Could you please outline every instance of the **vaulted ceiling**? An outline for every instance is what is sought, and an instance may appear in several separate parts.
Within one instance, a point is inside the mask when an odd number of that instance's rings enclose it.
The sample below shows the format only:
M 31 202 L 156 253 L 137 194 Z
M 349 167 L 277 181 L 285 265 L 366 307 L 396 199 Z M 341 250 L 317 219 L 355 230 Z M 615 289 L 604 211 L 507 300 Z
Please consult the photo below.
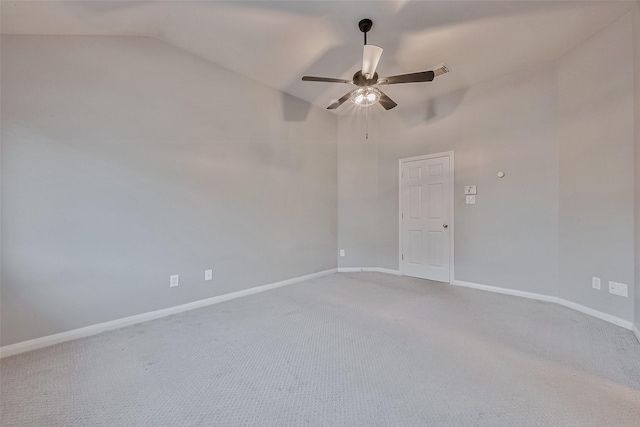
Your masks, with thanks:
M 144 36 L 154 37 L 234 71 L 322 107 L 326 107 L 349 90 L 348 85 L 302 82 L 299 78 L 305 74 L 349 79 L 361 66 L 363 37 L 356 24 L 361 18 L 371 18 L 374 24 L 367 41 L 385 49 L 377 71 L 382 76 L 426 70 L 445 61 L 452 71 L 433 82 L 390 86 L 384 91 L 406 109 L 435 97 L 518 71 L 544 64 L 565 54 L 631 10 L 633 1 L 412 1 L 406 0 L 366 1 L 297 1 L 1 1 L 1 34 Z

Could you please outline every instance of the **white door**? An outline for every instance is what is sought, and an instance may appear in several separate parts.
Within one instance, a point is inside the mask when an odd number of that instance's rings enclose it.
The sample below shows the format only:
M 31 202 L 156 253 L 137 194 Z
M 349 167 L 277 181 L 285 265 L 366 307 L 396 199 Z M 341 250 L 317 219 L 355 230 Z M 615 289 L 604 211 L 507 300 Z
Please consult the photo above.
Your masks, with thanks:
M 450 207 L 452 182 L 450 177 L 452 155 L 448 153 L 443 155 L 421 157 L 416 159 L 405 159 L 400 161 L 401 173 L 400 191 L 401 233 L 401 273 L 405 275 L 448 283 L 450 279 L 450 239 L 452 227 Z

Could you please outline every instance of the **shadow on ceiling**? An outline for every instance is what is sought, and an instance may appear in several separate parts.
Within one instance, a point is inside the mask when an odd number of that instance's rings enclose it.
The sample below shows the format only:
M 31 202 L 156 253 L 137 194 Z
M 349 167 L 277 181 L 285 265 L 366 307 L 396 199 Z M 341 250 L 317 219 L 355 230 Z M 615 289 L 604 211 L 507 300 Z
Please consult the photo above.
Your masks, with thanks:
M 429 99 L 425 102 L 406 109 L 400 110 L 398 113 L 406 127 L 413 127 L 431 124 L 441 120 L 455 113 L 458 108 L 465 98 L 468 89 L 463 89 L 457 91 Z

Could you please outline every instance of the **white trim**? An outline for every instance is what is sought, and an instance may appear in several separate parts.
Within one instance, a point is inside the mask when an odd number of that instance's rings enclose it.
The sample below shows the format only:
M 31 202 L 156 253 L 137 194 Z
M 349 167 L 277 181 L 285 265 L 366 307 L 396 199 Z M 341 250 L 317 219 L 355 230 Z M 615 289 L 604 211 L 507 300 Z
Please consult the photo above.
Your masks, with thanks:
M 453 285 L 477 289 L 492 292 L 532 299 L 555 303 L 597 318 L 622 327 L 631 331 L 634 326 L 631 322 L 609 314 L 557 297 L 505 288 L 478 284 L 464 281 L 454 280 L 451 284 Z
M 507 288 L 498 287 L 457 280 L 453 280 L 451 283 L 452 285 L 476 289 L 497 293 L 537 300 L 549 302 L 557 302 L 557 297 L 523 291 L 515 290 Z
M 399 159 L 400 163 L 416 161 L 425 160 L 434 158 L 443 157 L 451 155 L 452 156 L 454 152 L 452 151 L 448 151 L 444 152 L 430 154 L 422 155 L 406 158 Z
M 372 271 L 376 271 L 382 273 L 399 276 L 402 276 L 402 273 L 398 270 L 389 269 L 385 268 L 377 268 Z
M 0 358 L 6 357 L 93 335 L 112 330 L 122 328 L 144 322 L 246 296 L 332 274 L 336 272 L 378 272 L 386 274 L 401 276 L 401 272 L 397 270 L 374 267 L 364 267 L 360 268 L 343 268 L 331 269 L 311 274 L 213 297 L 159 310 L 114 320 L 77 329 L 0 347 Z M 538 300 L 556 303 L 633 331 L 636 337 L 640 343 L 640 330 L 631 322 L 560 298 L 534 293 L 456 280 L 452 280 L 451 284 L 458 286 Z
M 632 322 L 623 319 L 591 308 L 586 306 L 581 305 L 574 302 L 558 298 L 557 303 L 564 306 L 583 313 L 622 327 L 629 330 L 632 330 L 633 324 Z
M 577 311 L 622 327 L 629 330 L 631 329 L 640 343 L 640 331 L 636 325 L 629 321 L 623 319 L 558 297 L 518 290 L 480 284 L 458 280 L 452 280 L 451 285 L 476 289 L 491 292 L 503 294 L 558 304 Z M 337 272 L 378 272 L 396 275 L 402 275 L 400 271 L 373 267 L 365 267 L 361 268 L 339 268 Z
M 374 271 L 374 268 L 370 267 L 357 268 L 353 267 L 348 267 L 350 268 L 338 268 L 338 273 L 360 272 L 365 272 Z
M 455 260 L 455 251 L 454 245 L 455 241 L 454 237 L 455 227 L 455 176 L 454 151 L 449 151 L 450 157 L 450 205 L 449 209 L 450 219 L 450 240 L 449 244 L 450 252 L 449 256 L 450 264 L 449 283 L 454 280 L 455 274 L 454 262 Z
M 0 347 L 0 358 L 6 357 L 89 336 L 112 330 L 117 329 L 152 320 L 183 312 L 262 292 L 272 289 L 289 285 L 335 273 L 338 269 L 331 269 L 278 282 L 277 282 L 200 300 L 189 303 L 106 322 L 22 342 L 6 346 Z
M 358 267 L 356 268 L 339 268 L 336 270 L 340 273 L 355 272 L 378 272 L 393 275 L 400 276 L 402 275 L 399 270 L 395 270 L 391 269 L 374 267 Z
M 449 169 L 450 187 L 449 196 L 450 201 L 449 214 L 449 283 L 453 283 L 455 270 L 454 266 L 455 254 L 454 246 L 455 214 L 455 186 L 454 151 L 443 152 L 399 159 L 398 177 L 399 177 L 398 197 L 399 207 L 398 215 L 399 227 L 399 249 L 398 253 L 399 269 L 399 275 L 403 275 L 402 270 L 402 164 L 409 162 L 429 159 L 441 157 L 449 157 L 450 166 Z
M 635 336 L 639 343 L 640 343 L 640 330 L 637 325 L 633 324 L 632 326 L 632 330 Z

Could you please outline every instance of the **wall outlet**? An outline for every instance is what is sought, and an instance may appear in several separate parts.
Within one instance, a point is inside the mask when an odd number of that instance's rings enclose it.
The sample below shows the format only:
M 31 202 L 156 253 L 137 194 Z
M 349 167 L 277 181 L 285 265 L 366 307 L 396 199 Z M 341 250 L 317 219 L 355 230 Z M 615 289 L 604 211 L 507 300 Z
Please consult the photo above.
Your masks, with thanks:
M 179 275 L 171 275 L 170 278 L 170 287 L 174 287 L 179 286 Z
M 601 290 L 601 279 L 598 277 L 594 277 L 596 276 L 592 277 L 592 288 L 599 290 Z
M 475 195 L 477 194 L 476 185 L 469 185 L 471 186 L 466 186 L 464 187 L 465 193 L 465 195 Z
M 624 297 L 628 297 L 628 287 L 626 284 L 609 281 L 609 293 L 616 295 L 618 295 Z
M 205 281 L 209 281 L 212 280 L 212 275 L 213 273 L 211 269 L 207 270 L 205 270 Z
M 340 257 L 344 257 L 345 255 L 345 251 L 344 249 L 340 249 Z

